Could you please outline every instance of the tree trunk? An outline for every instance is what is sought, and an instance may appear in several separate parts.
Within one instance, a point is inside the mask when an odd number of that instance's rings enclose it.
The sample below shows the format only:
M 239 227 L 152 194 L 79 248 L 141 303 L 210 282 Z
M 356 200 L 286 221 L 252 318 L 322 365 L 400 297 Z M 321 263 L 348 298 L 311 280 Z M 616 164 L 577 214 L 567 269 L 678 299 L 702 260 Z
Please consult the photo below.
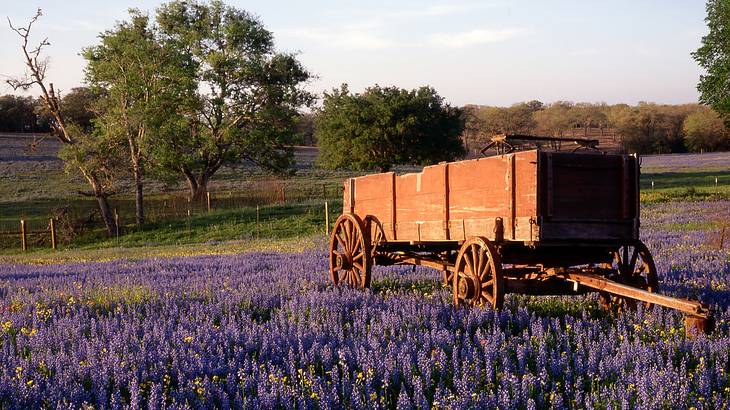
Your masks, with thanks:
M 143 191 L 143 178 L 141 164 L 141 159 L 139 153 L 136 149 L 132 139 L 130 137 L 129 141 L 133 175 L 135 186 L 135 209 L 136 223 L 139 228 L 143 227 L 144 221 Z
M 143 188 L 142 175 L 138 165 L 134 168 L 135 190 L 135 199 L 136 221 L 137 226 L 141 228 L 144 223 L 144 217 L 143 194 Z
M 208 191 L 207 185 L 209 181 L 209 177 L 204 172 L 197 178 L 197 189 L 192 195 L 193 200 L 201 202 L 206 200 L 206 195 Z
M 110 236 L 115 236 L 118 232 L 118 226 L 116 225 L 116 221 L 109 205 L 107 196 L 104 193 L 96 195 L 96 196 L 102 218 L 105 224 L 107 231 Z
M 185 176 L 190 192 L 191 197 L 193 201 L 205 201 L 208 188 L 207 185 L 214 170 L 209 169 L 205 169 L 198 174 L 197 176 L 184 166 L 180 168 L 181 173 Z
M 78 168 L 87 180 L 93 190 L 93 194 L 97 201 L 99 206 L 101 217 L 105 224 L 109 236 L 114 236 L 118 234 L 118 226 L 108 202 L 108 194 L 104 189 L 103 185 L 99 181 L 96 175 L 92 172 L 90 172 L 82 166 L 78 164 Z
M 183 169 L 181 171 L 185 177 L 188 184 L 190 195 L 193 201 L 203 201 L 206 199 L 207 185 L 209 178 L 203 174 L 196 176 L 191 172 L 187 170 Z
M 80 168 L 83 174 L 85 175 L 93 190 L 94 195 L 97 200 L 102 219 L 107 229 L 109 236 L 114 236 L 118 234 L 118 227 L 110 206 L 108 202 L 108 196 L 101 185 L 93 174 L 89 174 L 82 168 Z

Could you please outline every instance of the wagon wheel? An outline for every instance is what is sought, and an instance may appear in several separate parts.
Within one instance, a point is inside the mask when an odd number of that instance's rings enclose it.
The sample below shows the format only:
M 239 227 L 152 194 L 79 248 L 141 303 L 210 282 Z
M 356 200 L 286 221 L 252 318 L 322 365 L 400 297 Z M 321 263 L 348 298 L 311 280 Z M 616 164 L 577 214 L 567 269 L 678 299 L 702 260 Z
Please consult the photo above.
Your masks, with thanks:
M 650 292 L 656 292 L 659 286 L 656 267 L 650 252 L 643 242 L 639 241 L 634 245 L 625 245 L 620 247 L 613 255 L 613 262 L 606 267 L 613 269 L 616 273 L 611 279 L 624 284 L 629 285 Z M 605 307 L 620 311 L 626 308 L 636 308 L 636 300 L 623 297 L 610 295 L 605 292 L 601 292 L 600 295 L 601 304 Z M 645 307 L 650 308 L 653 304 L 645 302 Z
M 386 238 L 382 224 L 378 219 L 378 218 L 372 215 L 367 215 L 364 220 L 365 231 L 369 242 L 370 255 L 374 259 L 375 255 L 380 253 L 378 250 L 378 246 L 386 242 Z
M 372 258 L 370 254 L 369 242 L 365 239 L 362 221 L 354 214 L 343 214 L 336 220 L 330 239 L 330 278 L 335 286 L 345 284 L 350 287 L 368 288 L 370 286 Z
M 453 286 L 454 302 L 456 306 L 464 305 L 477 306 L 491 305 L 494 309 L 501 309 L 504 299 L 504 287 L 501 268 L 501 261 L 494 247 L 485 237 L 471 237 L 461 247 L 458 254 L 452 280 Z

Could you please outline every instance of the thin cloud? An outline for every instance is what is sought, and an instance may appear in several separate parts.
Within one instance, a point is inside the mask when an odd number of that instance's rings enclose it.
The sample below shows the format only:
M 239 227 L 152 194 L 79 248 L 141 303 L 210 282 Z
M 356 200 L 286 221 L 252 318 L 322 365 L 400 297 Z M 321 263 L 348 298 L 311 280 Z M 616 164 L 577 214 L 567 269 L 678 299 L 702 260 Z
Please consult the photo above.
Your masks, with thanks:
M 440 17 L 455 14 L 464 13 L 479 7 L 477 4 L 469 3 L 447 3 L 443 4 L 432 5 L 425 8 L 400 10 L 392 11 L 388 13 L 381 13 L 389 18 L 403 18 L 426 17 Z
M 391 7 L 383 9 L 370 7 L 366 9 L 351 9 L 344 13 L 341 11 L 328 11 L 327 13 L 333 18 L 354 18 L 359 20 L 376 21 L 381 23 L 390 22 L 396 22 L 417 19 L 426 19 L 436 17 L 444 17 L 453 15 L 470 13 L 476 10 L 483 10 L 489 8 L 502 7 L 510 3 L 503 0 L 492 0 L 488 1 L 483 0 L 479 1 L 459 1 L 439 2 L 429 5 L 421 5 L 421 7 L 403 8 L 397 8 Z
M 300 29 L 287 30 L 279 32 L 283 36 L 309 40 L 324 45 L 335 48 L 367 50 L 375 50 L 391 48 L 396 46 L 396 42 L 373 33 L 372 31 L 352 28 L 336 29 L 312 28 L 298 28 Z
M 599 54 L 599 53 L 598 49 L 594 48 L 586 48 L 582 49 L 578 49 L 574 50 L 568 52 L 567 55 L 571 57 L 579 57 L 594 56 Z
M 522 28 L 508 28 L 504 29 L 476 29 L 464 32 L 447 34 L 448 33 L 439 33 L 431 36 L 431 43 L 434 45 L 451 48 L 459 48 L 487 44 L 504 42 L 525 34 L 527 31 Z

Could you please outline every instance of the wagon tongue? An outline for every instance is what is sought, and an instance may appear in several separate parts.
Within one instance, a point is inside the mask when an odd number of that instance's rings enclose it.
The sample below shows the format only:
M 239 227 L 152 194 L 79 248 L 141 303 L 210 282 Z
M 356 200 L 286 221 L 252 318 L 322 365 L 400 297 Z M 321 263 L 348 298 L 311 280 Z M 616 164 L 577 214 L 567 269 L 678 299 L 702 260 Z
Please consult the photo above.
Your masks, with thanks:
M 571 269 L 562 273 L 566 279 L 587 287 L 619 296 L 662 306 L 678 310 L 685 314 L 685 329 L 687 336 L 692 336 L 701 332 L 707 334 L 711 333 L 714 327 L 714 320 L 711 310 L 704 304 L 697 301 L 673 297 L 640 289 L 627 284 L 619 283 L 599 275 Z

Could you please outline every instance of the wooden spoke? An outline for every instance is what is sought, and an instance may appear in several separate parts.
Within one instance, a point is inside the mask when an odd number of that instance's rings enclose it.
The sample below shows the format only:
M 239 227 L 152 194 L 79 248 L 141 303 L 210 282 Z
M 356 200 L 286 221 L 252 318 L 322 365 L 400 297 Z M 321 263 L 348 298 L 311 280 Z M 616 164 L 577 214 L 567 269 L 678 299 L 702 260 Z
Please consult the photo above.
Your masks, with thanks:
M 504 296 L 503 280 L 501 269 L 501 262 L 495 248 L 485 237 L 474 237 L 468 239 L 462 246 L 457 257 L 452 283 L 452 289 L 454 297 L 454 303 L 458 306 L 464 305 L 471 306 L 483 306 L 488 305 L 496 309 L 502 308 Z
M 475 276 L 472 259 L 472 254 L 468 252 L 465 252 L 464 257 L 464 261 L 466 265 L 465 275 L 469 276 Z
M 615 272 L 611 279 L 621 283 L 633 286 L 637 288 L 651 292 L 656 292 L 658 289 L 658 278 L 656 268 L 651 254 L 646 245 L 639 241 L 634 245 L 624 245 L 614 253 L 614 261 L 611 267 Z M 604 292 L 600 296 L 602 305 L 616 311 L 622 311 L 628 308 L 635 308 L 637 302 L 633 299 L 611 295 Z M 652 306 L 649 302 L 644 304 L 648 308 Z
M 351 249 L 351 253 L 354 255 L 361 252 L 358 251 L 361 251 L 363 245 L 361 241 L 357 240 L 356 239 Z
M 346 251 L 350 251 L 352 247 L 353 236 L 352 232 L 351 223 L 349 220 L 345 220 L 343 224 L 345 233 L 345 237 L 347 238 L 345 247 Z
M 487 280 L 490 273 L 489 271 L 488 258 L 483 249 L 480 249 L 479 256 L 477 264 L 477 269 L 478 275 L 481 280 Z
M 335 223 L 330 239 L 330 278 L 335 286 L 343 285 L 354 288 L 368 288 L 370 283 L 372 259 L 369 250 L 369 245 L 364 236 L 363 224 L 357 216 L 352 214 L 342 214 Z
M 346 249 L 346 240 L 342 238 L 340 233 L 339 232 L 334 235 L 334 236 L 341 246 L 342 246 L 343 250 Z

